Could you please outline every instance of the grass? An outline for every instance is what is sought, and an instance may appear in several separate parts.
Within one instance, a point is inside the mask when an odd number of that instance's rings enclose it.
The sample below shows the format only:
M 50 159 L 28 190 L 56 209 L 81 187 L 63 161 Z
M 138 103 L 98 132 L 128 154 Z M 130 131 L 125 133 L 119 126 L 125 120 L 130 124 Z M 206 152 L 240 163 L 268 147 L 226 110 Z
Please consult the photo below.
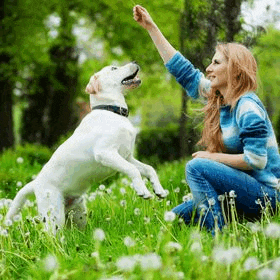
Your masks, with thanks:
M 164 188 L 169 190 L 170 194 L 166 200 L 153 199 L 146 201 L 138 197 L 130 186 L 130 181 L 121 175 L 88 192 L 87 197 L 87 204 L 89 212 L 89 220 L 85 231 L 80 231 L 75 227 L 64 229 L 55 237 L 48 235 L 37 218 L 36 203 L 32 197 L 20 215 L 10 226 L 4 225 L 3 217 L 7 211 L 9 200 L 15 192 L 17 181 L 26 182 L 32 178 L 32 173 L 40 171 L 41 163 L 21 151 L 7 152 L 0 159 L 0 186 L 2 190 L 0 204 L 0 279 L 135 279 L 245 279 L 279 279 L 280 263 L 279 255 L 280 249 L 280 217 L 278 212 L 272 217 L 268 211 L 259 222 L 249 223 L 245 220 L 235 220 L 214 237 L 204 230 L 199 230 L 197 225 L 186 226 L 179 218 L 169 222 L 166 216 L 171 209 L 182 201 L 182 197 L 188 193 L 188 187 L 184 181 L 184 171 L 185 161 L 164 164 L 157 167 L 158 174 Z M 1 177 L 5 172 L 14 178 Z M 12 195 L 7 191 L 13 187 Z M 47 154 L 42 152 L 37 157 Z M 20 155 L 24 160 L 17 160 Z

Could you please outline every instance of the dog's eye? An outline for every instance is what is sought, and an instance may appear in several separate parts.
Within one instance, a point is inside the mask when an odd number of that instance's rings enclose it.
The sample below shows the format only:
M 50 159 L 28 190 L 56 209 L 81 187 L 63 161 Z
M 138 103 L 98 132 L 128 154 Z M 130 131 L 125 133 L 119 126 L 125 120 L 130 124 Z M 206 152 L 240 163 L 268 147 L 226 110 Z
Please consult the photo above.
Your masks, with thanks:
M 111 67 L 111 70 L 117 70 L 119 68 L 115 67 Z

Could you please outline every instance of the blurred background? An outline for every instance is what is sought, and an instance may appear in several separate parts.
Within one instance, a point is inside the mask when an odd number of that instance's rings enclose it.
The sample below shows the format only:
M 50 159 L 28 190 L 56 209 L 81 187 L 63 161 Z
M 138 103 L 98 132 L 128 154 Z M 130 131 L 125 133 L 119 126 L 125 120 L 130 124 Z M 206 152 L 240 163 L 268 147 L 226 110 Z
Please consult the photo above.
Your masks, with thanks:
M 139 4 L 146 8 L 169 41 L 198 68 L 203 71 L 210 62 L 217 42 L 227 42 L 236 41 L 244 44 L 251 49 L 257 59 L 259 67 L 259 87 L 258 94 L 264 103 L 273 122 L 279 143 L 280 140 L 280 0 L 156 0 L 152 1 L 142 0 L 140 2 L 111 0 L 3 0 L 0 5 L 1 28 L 0 63 L 0 152 L 29 144 L 47 147 L 53 150 L 70 135 L 89 109 L 89 97 L 84 91 L 90 77 L 106 65 L 120 65 L 136 60 L 141 67 L 140 77 L 142 81 L 141 87 L 127 94 L 127 102 L 131 112 L 130 119 L 139 130 L 136 152 L 139 159 L 155 163 L 173 160 L 186 157 L 196 150 L 196 143 L 200 136 L 202 121 L 201 104 L 188 99 L 182 89 L 168 73 L 147 32 L 134 21 L 132 10 L 134 5 Z

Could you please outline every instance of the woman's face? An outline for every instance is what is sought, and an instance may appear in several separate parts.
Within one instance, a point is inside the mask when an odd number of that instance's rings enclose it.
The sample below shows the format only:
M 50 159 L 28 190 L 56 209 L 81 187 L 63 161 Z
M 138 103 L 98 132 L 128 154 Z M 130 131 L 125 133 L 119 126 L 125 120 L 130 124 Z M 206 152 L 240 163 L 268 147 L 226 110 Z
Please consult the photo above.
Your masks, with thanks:
M 225 57 L 221 52 L 217 50 L 212 60 L 212 63 L 206 68 L 207 76 L 210 79 L 211 83 L 211 87 L 217 90 L 219 90 L 222 95 L 225 95 L 227 88 L 228 75 L 228 71 L 227 67 L 228 63 Z

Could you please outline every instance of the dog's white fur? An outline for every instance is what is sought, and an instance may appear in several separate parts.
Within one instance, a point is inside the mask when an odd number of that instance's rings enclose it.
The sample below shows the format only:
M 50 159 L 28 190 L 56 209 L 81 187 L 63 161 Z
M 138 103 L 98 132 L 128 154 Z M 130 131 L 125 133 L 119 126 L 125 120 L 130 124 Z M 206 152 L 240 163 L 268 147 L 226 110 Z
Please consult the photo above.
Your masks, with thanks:
M 39 213 L 45 222 L 46 228 L 54 233 L 65 224 L 65 217 L 72 212 L 72 221 L 82 227 L 86 225 L 86 209 L 83 195 L 87 190 L 92 182 L 98 182 L 112 175 L 117 171 L 122 172 L 131 178 L 135 190 L 140 197 L 150 198 L 151 194 L 144 184 L 141 175 L 149 178 L 154 188 L 154 192 L 160 197 L 166 197 L 167 193 L 162 187 L 155 171 L 152 167 L 136 160 L 133 155 L 136 131 L 128 118 L 106 110 L 95 109 L 91 111 L 82 121 L 71 137 L 58 148 L 35 179 L 23 187 L 16 196 L 6 216 L 6 221 L 11 220 L 20 210 L 26 199 L 27 194 L 35 193 Z M 91 107 L 99 105 L 114 105 L 127 108 L 124 96 L 126 86 L 122 83 L 123 79 L 139 70 L 139 66 L 133 62 L 121 67 L 106 67 L 90 78 L 86 90 L 90 95 Z M 136 86 L 140 83 L 134 79 L 131 84 Z

